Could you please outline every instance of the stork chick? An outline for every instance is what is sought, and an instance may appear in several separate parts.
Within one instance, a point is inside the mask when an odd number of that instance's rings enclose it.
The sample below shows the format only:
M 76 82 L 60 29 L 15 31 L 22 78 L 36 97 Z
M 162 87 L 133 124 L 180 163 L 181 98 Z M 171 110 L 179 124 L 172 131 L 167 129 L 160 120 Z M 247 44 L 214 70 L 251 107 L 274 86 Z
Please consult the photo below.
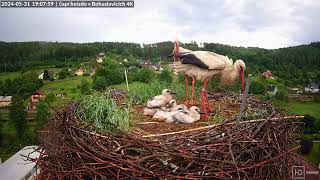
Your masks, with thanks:
M 169 123 L 175 122 L 177 123 L 190 124 L 199 120 L 200 120 L 200 115 L 201 113 L 199 108 L 195 106 L 192 106 L 189 111 L 180 111 L 176 113 L 172 116 L 171 117 L 166 119 L 166 122 Z
M 148 107 L 144 108 L 143 115 L 146 116 L 153 116 L 156 112 L 157 108 L 146 108 Z
M 175 114 L 181 111 L 183 111 L 185 110 L 181 107 L 179 108 L 175 111 L 167 111 L 160 109 L 156 110 L 156 112 L 153 116 L 153 119 L 160 121 L 166 120 L 166 122 L 168 118 L 169 119 Z
M 173 97 L 171 96 L 175 93 L 172 93 L 169 89 L 165 89 L 162 91 L 162 95 L 154 96 L 152 99 L 148 100 L 147 105 L 146 104 L 147 108 L 153 109 L 151 108 L 160 108 L 166 106 Z

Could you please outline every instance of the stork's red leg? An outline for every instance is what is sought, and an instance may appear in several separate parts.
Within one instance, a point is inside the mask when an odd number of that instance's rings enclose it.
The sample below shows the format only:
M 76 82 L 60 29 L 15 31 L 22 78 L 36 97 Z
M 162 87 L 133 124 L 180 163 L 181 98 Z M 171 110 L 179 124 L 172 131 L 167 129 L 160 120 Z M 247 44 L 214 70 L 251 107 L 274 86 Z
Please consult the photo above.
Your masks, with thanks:
M 185 105 L 188 105 L 189 104 L 188 97 L 188 87 L 189 85 L 188 81 L 188 77 L 189 76 L 185 75 Z
M 195 105 L 196 103 L 194 99 L 194 88 L 195 82 L 195 78 L 193 75 L 192 80 L 192 91 L 190 105 Z
M 200 93 L 201 97 L 201 109 L 202 113 L 204 113 L 204 115 L 202 116 L 202 120 L 203 119 L 207 120 L 208 118 L 207 110 L 206 101 L 206 97 L 205 93 L 207 84 L 207 79 L 206 81 L 205 79 L 203 88 Z

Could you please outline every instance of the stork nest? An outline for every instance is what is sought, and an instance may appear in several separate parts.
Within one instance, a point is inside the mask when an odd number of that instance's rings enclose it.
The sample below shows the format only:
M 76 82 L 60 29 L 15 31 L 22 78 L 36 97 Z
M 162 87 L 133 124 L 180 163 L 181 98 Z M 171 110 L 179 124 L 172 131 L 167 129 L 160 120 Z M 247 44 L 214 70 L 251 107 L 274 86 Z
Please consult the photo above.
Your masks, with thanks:
M 94 132 L 90 125 L 80 125 L 79 120 L 75 112 L 77 104 L 72 104 L 60 109 L 50 123 L 46 126 L 45 130 L 40 132 L 40 146 L 35 150 L 41 154 L 37 159 L 27 158 L 31 161 L 36 162 L 39 169 L 37 179 L 166 179 L 210 179 L 214 178 L 229 179 L 266 179 L 289 179 L 291 171 L 291 166 L 294 160 L 292 156 L 299 147 L 296 142 L 301 133 L 301 122 L 297 121 L 295 117 L 262 119 L 258 120 L 244 121 L 238 123 L 230 121 L 225 121 L 221 124 L 199 128 L 181 133 L 175 133 L 145 137 L 119 131 L 112 134 L 99 134 Z

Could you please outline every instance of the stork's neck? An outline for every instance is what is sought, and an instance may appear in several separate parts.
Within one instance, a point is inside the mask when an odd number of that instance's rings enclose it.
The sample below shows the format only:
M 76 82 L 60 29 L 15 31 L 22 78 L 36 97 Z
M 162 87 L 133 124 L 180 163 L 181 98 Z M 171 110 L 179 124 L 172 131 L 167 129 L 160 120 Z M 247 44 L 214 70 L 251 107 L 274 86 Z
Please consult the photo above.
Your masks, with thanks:
M 230 85 L 234 83 L 236 79 L 239 75 L 237 65 L 238 67 L 238 63 L 235 62 L 232 66 L 226 67 L 221 73 L 221 82 L 226 85 Z

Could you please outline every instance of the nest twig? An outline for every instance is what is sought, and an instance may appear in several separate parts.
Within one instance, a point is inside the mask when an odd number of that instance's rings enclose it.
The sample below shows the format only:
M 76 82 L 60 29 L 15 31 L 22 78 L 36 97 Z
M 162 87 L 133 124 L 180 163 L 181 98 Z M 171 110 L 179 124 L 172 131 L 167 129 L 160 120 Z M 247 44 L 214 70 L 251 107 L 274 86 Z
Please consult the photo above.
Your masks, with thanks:
M 209 179 L 213 178 L 228 179 L 266 179 L 289 179 L 293 160 L 291 154 L 300 147 L 295 142 L 301 132 L 301 123 L 292 118 L 271 118 L 263 120 L 243 122 L 238 124 L 228 122 L 206 128 L 201 128 L 181 134 L 174 134 L 163 136 L 143 137 L 121 132 L 106 134 L 95 133 L 91 127 L 78 124 L 78 119 L 75 112 L 77 104 L 72 104 L 61 109 L 55 117 L 40 134 L 40 146 L 36 151 L 40 152 L 40 157 L 36 159 L 28 158 L 36 163 L 40 171 L 36 178 L 41 179 L 148 179 L 152 178 L 183 179 Z

